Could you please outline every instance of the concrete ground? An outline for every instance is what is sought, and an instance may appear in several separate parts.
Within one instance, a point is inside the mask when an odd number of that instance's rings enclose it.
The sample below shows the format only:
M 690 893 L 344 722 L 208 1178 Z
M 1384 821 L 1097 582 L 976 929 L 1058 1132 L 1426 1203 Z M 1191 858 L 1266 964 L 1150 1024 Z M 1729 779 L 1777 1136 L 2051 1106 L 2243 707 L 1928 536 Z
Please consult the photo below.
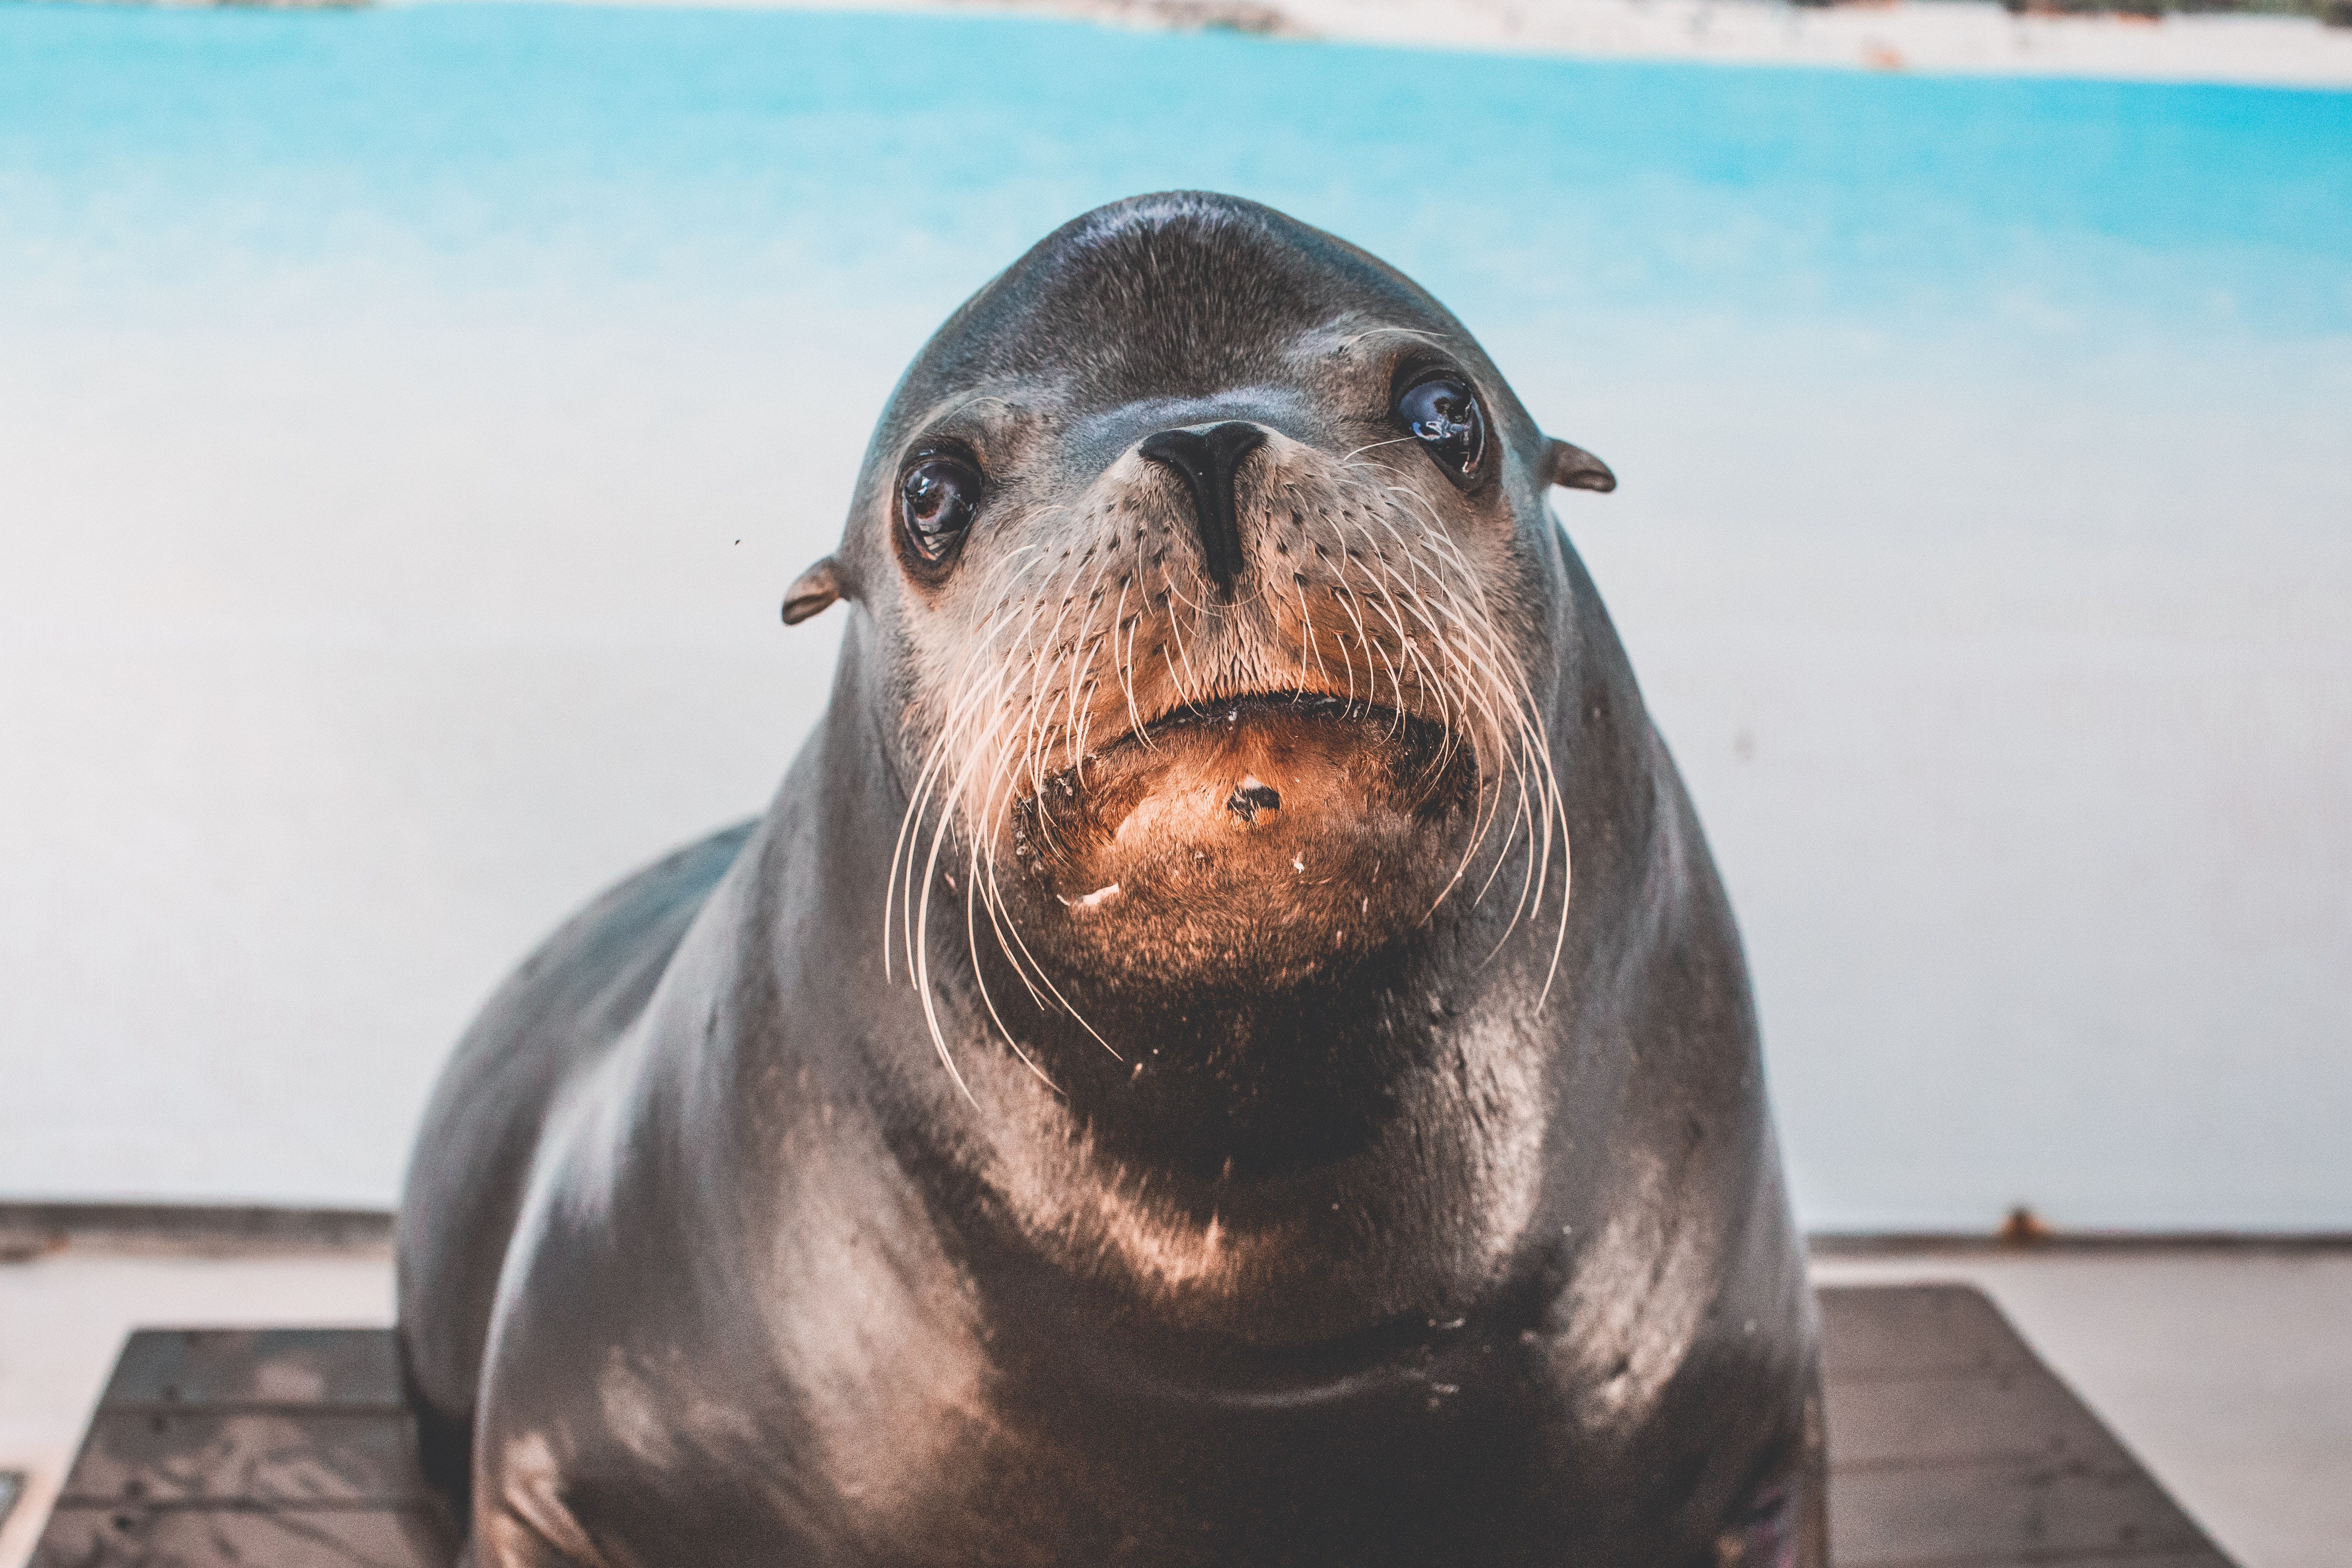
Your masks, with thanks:
M 2243 1568 L 2340 1568 L 2352 1548 L 2352 1255 L 2231 1251 L 2121 1254 L 1905 1255 L 1819 1260 L 1815 1277 L 1826 1284 L 1961 1279 L 1981 1286 Z M 391 1313 L 390 1260 L 377 1252 L 268 1258 L 142 1257 L 70 1250 L 0 1265 L 0 1468 L 27 1471 L 28 1492 L 0 1532 L 0 1568 L 23 1564 L 124 1334 L 134 1325 L 383 1324 Z
M 2352 1560 L 2352 1254 L 2212 1250 L 1816 1259 L 1813 1277 L 1823 1285 L 1957 1279 L 1977 1284 L 1992 1297 L 2051 1367 L 2066 1380 L 2242 1568 L 2342 1568 Z

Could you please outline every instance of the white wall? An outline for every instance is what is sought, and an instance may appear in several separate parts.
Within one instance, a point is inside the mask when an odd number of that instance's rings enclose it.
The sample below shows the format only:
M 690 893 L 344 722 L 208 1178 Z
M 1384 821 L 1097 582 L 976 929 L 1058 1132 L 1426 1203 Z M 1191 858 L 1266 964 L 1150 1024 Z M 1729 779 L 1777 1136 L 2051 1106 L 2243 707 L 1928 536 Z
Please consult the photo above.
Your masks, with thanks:
M 593 296 L 501 321 L 289 320 L 23 338 L 0 372 L 0 425 L 10 432 L 0 644 L 0 1193 L 385 1203 L 437 1058 L 501 970 L 579 899 L 666 846 L 760 807 L 822 697 L 835 626 L 778 626 L 780 588 L 834 538 L 865 426 L 927 318 L 852 314 L 814 342 L 790 310 L 716 323 L 679 306 L 615 321 Z M 1748 932 L 1788 1142 L 1809 1220 L 1831 1226 L 1983 1225 L 2015 1200 L 2075 1224 L 2340 1226 L 2352 1221 L 2344 957 L 2352 952 L 2352 489 L 2324 399 L 2301 419 L 2218 416 L 2216 389 L 2147 387 L 2120 408 L 2084 409 L 2134 376 L 2112 363 L 1997 386 L 1967 350 L 1696 338 L 1661 357 L 1636 330 L 1562 363 L 1538 328 L 1487 331 L 1543 416 L 1618 464 L 1622 492 L 1561 501 L 1694 786 Z M 2282 351 L 2214 374 L 2340 385 L 2341 363 Z
M 764 374 L 723 342 L 677 355 L 662 331 L 600 333 L 582 347 L 564 310 L 521 332 L 487 321 L 272 325 L 46 338 L 0 363 L 0 422 L 10 433 L 0 646 L 0 1193 L 389 1202 L 412 1123 L 440 1057 L 498 975 L 574 902 L 676 841 L 760 809 L 823 699 L 835 628 L 785 632 L 775 616 L 782 584 L 834 538 L 856 445 L 795 440 L 782 359 Z M 890 372 L 852 378 L 859 405 L 876 406 Z
M 2344 1227 L 2352 1215 L 2352 467 L 2342 460 L 2344 351 L 2216 354 L 2193 384 L 2095 352 L 2051 364 L 2040 379 L 1988 377 L 1970 349 L 1924 345 L 1898 356 L 1793 344 L 1765 371 L 1641 393 L 1614 409 L 1585 398 L 1628 484 L 1607 501 L 1576 506 L 1577 531 L 1697 798 L 1747 932 L 1788 1147 L 1807 1219 L 1837 1227 L 1985 1226 L 2014 1202 L 2074 1226 Z

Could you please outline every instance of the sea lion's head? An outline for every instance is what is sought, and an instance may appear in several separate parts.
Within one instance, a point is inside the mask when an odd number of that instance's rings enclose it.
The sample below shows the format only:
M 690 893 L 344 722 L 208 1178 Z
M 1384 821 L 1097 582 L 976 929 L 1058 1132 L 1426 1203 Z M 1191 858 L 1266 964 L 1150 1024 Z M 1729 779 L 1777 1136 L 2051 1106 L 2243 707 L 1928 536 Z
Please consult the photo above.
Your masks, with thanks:
M 1558 545 L 1542 500 L 1549 485 L 1612 486 L 1598 459 L 1542 435 L 1470 333 L 1426 292 L 1366 253 L 1262 206 L 1228 197 L 1186 194 L 1139 198 L 1089 213 L 1049 237 L 956 313 L 907 372 L 872 440 L 843 551 L 794 586 L 790 620 L 851 591 L 903 650 L 903 763 L 913 804 L 898 875 L 903 896 L 940 868 L 1016 934 L 1024 962 L 1150 986 L 1233 980 L 1278 986 L 1379 949 L 1449 901 L 1493 900 L 1496 866 L 1534 844 L 1531 876 L 1556 876 L 1540 842 L 1559 823 L 1543 726 Z M 1524 916 L 1540 898 L 1533 885 L 1508 889 Z
M 1542 434 L 1469 332 L 1425 291 L 1368 254 L 1263 206 L 1220 195 L 1142 196 L 1085 215 L 1043 241 L 955 313 L 903 377 L 872 439 L 841 551 L 793 586 L 788 621 L 854 596 L 887 656 L 907 822 L 893 872 L 889 940 L 924 975 L 928 931 L 948 922 L 968 938 L 1006 1034 L 1022 1038 L 1031 1007 L 1074 1016 L 1115 1055 L 1130 1025 L 1216 1013 L 1220 999 L 1315 995 L 1469 924 L 1491 945 L 1517 928 L 1549 950 L 1567 896 L 1561 805 L 1545 721 L 1558 677 L 1562 544 L 1544 504 L 1548 486 L 1612 487 L 1599 460 Z

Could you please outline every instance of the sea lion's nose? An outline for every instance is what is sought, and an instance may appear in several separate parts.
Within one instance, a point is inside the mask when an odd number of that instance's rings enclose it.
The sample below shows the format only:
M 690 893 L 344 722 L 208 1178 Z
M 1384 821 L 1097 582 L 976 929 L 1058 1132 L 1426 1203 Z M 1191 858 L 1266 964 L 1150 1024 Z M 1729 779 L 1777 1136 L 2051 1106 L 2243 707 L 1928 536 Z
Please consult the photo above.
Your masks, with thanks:
M 1146 438 L 1137 449 L 1143 458 L 1165 464 L 1183 477 L 1190 489 L 1207 570 L 1223 597 L 1231 599 L 1244 563 L 1234 505 L 1234 479 L 1243 458 L 1266 440 L 1266 430 L 1254 423 L 1229 421 L 1210 426 L 1181 427 L 1160 431 Z

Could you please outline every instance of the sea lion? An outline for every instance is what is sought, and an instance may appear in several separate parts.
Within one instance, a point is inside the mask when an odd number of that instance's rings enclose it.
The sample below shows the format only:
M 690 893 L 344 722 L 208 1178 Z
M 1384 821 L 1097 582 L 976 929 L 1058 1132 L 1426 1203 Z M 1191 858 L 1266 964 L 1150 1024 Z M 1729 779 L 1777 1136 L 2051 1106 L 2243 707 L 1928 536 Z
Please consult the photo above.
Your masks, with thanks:
M 399 1335 L 430 1471 L 457 1502 L 477 1564 L 1706 1565 L 1820 1563 L 1824 1542 L 1816 1322 L 1780 1172 L 1740 942 L 1696 821 L 1598 596 L 1547 501 L 1548 487 L 1611 488 L 1599 459 L 1542 435 L 1472 336 L 1428 294 L 1365 252 L 1248 201 L 1177 193 L 1105 206 L 1052 234 L 951 316 L 897 386 L 869 447 L 839 550 L 792 587 L 785 619 L 853 605 L 829 706 L 765 815 L 641 872 L 571 921 L 506 984 L 461 1046 L 426 1114 L 399 1221 Z

